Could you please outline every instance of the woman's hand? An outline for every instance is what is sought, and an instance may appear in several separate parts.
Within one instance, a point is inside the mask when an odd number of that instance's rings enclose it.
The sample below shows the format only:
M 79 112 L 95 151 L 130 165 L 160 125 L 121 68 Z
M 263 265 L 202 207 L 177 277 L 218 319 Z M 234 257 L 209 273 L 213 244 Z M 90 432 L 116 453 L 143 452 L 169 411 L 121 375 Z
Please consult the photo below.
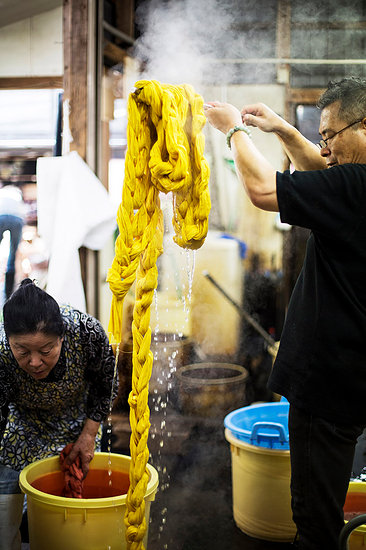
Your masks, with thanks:
M 272 132 L 279 133 L 290 125 L 281 117 L 264 104 L 260 103 L 256 104 L 244 106 L 241 112 L 242 120 L 246 125 L 256 127 L 265 132 Z
M 100 424 L 90 419 L 87 419 L 83 429 L 79 437 L 74 444 L 73 447 L 66 460 L 66 465 L 71 465 L 76 460 L 77 456 L 80 456 L 81 462 L 81 466 L 83 473 L 84 480 L 89 470 L 89 464 L 94 456 L 95 438 Z
M 226 103 L 221 103 L 216 101 L 214 102 L 210 102 L 203 105 L 205 115 L 210 124 L 215 128 L 219 130 L 225 134 L 231 129 L 235 126 L 242 124 L 242 120 L 240 112 L 237 108 L 230 104 Z

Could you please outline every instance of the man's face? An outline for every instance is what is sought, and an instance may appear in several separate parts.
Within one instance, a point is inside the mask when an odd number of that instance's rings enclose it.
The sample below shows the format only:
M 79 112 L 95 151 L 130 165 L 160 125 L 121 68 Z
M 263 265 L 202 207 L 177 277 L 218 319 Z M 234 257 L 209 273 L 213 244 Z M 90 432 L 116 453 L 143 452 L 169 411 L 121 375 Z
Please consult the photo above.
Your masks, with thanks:
M 321 150 L 320 154 L 325 158 L 328 167 L 349 163 L 366 163 L 366 118 L 362 121 L 338 133 L 350 123 L 338 117 L 340 102 L 336 101 L 323 109 L 321 113 L 319 132 L 323 139 L 327 140 L 327 146 Z

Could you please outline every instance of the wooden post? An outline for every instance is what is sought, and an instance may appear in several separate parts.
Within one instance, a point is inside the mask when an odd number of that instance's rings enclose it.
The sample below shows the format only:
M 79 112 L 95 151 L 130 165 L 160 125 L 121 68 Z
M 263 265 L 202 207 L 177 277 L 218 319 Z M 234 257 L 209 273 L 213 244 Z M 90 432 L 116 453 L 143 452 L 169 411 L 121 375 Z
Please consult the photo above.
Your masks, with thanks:
M 291 0 L 278 0 L 277 10 L 276 33 L 276 52 L 277 58 L 290 58 L 291 34 Z M 291 73 L 291 68 L 289 64 L 284 63 L 277 66 L 277 82 L 285 85 L 287 90 L 289 86 Z M 286 102 L 285 109 L 285 118 L 288 118 L 288 102 Z
M 87 56 L 88 50 L 88 0 L 63 0 L 63 24 L 64 46 L 64 99 L 68 99 L 70 104 L 70 118 L 69 123 L 73 140 L 70 147 L 73 150 L 77 151 L 84 160 L 86 159 L 86 147 L 88 116 L 87 107 L 87 74 L 88 60 Z
M 90 96 L 95 93 L 88 80 L 88 67 L 96 63 L 96 59 L 89 59 L 90 63 L 88 65 L 88 53 L 92 58 L 94 52 L 90 51 L 88 37 L 90 18 L 94 16 L 90 11 L 94 4 L 88 0 L 63 0 L 63 24 L 64 46 L 64 100 L 68 99 L 70 107 L 69 125 L 73 140 L 70 145 L 70 151 L 76 151 L 86 162 L 88 154 L 88 130 L 89 118 L 94 114 L 89 112 L 91 108 Z M 85 292 L 88 312 L 97 317 L 99 313 L 99 275 L 98 252 L 93 252 L 84 247 L 80 247 L 79 252 L 82 279 Z M 90 167 L 95 170 L 95 165 Z

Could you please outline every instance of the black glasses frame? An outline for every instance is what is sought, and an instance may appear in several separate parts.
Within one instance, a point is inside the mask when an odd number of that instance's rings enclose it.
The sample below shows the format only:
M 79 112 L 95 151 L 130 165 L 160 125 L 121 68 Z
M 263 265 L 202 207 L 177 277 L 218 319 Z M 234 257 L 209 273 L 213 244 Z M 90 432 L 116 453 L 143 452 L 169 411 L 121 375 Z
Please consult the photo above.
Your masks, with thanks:
M 338 134 L 349 128 L 354 125 L 363 121 L 364 120 L 364 116 L 363 118 L 356 121 L 348 125 L 337 132 L 336 132 L 330 137 L 325 139 L 321 139 L 317 144 L 317 146 L 321 149 L 323 149 L 327 147 L 328 145 L 328 141 L 329 141 L 335 137 Z

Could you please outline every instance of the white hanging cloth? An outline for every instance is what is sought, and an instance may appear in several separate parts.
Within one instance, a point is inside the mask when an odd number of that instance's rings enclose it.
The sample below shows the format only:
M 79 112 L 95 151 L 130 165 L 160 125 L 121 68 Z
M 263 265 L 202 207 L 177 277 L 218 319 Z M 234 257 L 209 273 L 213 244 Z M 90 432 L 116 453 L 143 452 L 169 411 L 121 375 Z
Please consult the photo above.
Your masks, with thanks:
M 37 204 L 38 232 L 44 241 L 50 256 L 46 291 L 60 303 L 68 303 L 81 311 L 86 311 L 86 302 L 82 281 L 78 249 L 83 246 L 93 250 L 101 250 L 112 235 L 116 227 L 116 210 L 104 186 L 76 151 L 58 157 L 42 157 L 37 159 Z

